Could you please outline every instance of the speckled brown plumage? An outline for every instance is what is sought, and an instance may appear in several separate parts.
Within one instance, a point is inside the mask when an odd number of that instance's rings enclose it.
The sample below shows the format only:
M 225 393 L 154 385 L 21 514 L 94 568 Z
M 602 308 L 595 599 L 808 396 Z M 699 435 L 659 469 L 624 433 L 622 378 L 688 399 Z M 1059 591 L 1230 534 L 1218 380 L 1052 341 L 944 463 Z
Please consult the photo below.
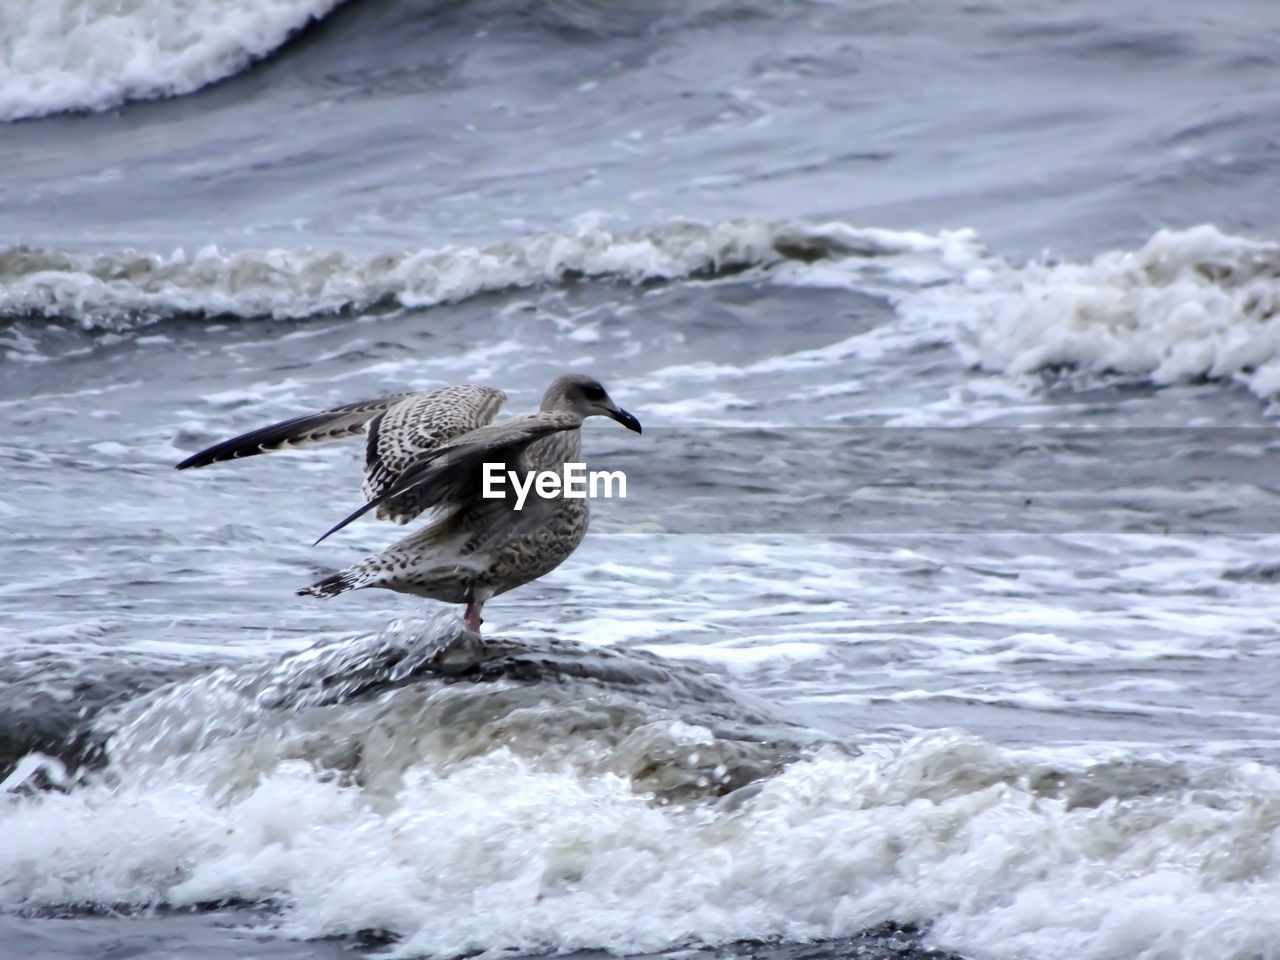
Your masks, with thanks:
M 559 497 L 541 498 L 531 490 L 521 512 L 514 511 L 515 493 L 502 500 L 483 500 L 476 485 L 441 518 L 380 552 L 298 592 L 313 596 L 332 596 L 350 589 L 378 587 L 452 603 L 478 603 L 539 578 L 559 566 L 578 547 L 589 526 L 589 500 Z M 512 463 L 517 470 L 563 470 L 563 464 L 581 460 L 580 433 L 576 427 L 529 443 L 522 462 Z
M 365 474 L 362 492 L 367 500 L 372 501 L 389 491 L 422 456 L 442 443 L 490 423 L 507 398 L 505 393 L 494 388 L 470 384 L 464 384 L 430 392 L 407 395 L 371 423 L 366 447 Z M 421 514 L 427 505 L 410 493 L 386 501 L 377 507 L 377 518 L 404 524 Z
M 507 398 L 505 393 L 492 387 L 464 384 L 423 392 L 397 394 L 374 400 L 360 401 L 262 427 L 214 445 L 191 456 L 177 464 L 177 469 L 188 469 L 278 450 L 307 446 L 367 434 L 362 491 L 367 500 L 375 500 L 397 484 L 409 469 L 442 443 L 490 423 Z M 377 507 L 377 518 L 404 524 L 418 516 L 426 507 L 412 493 L 384 501 Z
M 367 432 L 364 493 L 368 502 L 328 531 L 326 537 L 367 512 L 402 523 L 432 508 L 431 523 L 375 555 L 297 592 L 325 598 L 358 588 L 375 587 L 467 605 L 467 625 L 478 630 L 480 609 L 486 600 L 545 575 L 566 559 L 584 538 L 589 520 L 588 500 L 557 495 L 543 498 L 532 488 L 519 511 L 515 491 L 506 483 L 503 498 L 483 497 L 482 466 L 496 462 L 519 475 L 550 470 L 563 475 L 565 463 L 581 461 L 580 425 L 586 416 L 605 415 L 640 433 L 639 421 L 616 405 L 597 381 L 580 373 L 558 377 L 546 390 L 538 413 L 491 422 L 506 396 L 495 388 L 467 385 L 352 404 L 261 428 L 197 453 L 177 466 L 185 468 Z

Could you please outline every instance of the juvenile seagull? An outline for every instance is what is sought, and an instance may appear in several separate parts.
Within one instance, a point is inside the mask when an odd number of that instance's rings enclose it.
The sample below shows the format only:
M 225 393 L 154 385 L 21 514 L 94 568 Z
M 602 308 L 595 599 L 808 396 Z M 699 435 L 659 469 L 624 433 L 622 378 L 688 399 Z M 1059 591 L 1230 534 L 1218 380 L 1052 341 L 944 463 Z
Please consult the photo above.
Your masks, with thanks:
M 352 589 L 378 587 L 466 606 L 465 624 L 478 632 L 486 600 L 545 575 L 566 559 L 581 542 L 589 522 L 588 499 L 564 497 L 563 489 L 545 498 L 531 487 L 520 511 L 512 483 L 503 484 L 501 498 L 484 498 L 483 464 L 500 463 L 500 477 L 512 470 L 526 485 L 529 472 L 553 471 L 563 476 L 565 463 L 581 461 L 580 425 L 587 416 L 607 416 L 639 434 L 642 426 L 634 416 L 619 407 L 595 378 L 572 373 L 555 379 L 544 393 L 538 413 L 491 422 L 507 396 L 495 388 L 469 384 L 354 403 L 276 423 L 214 445 L 176 464 L 180 470 L 291 447 L 296 447 L 367 434 L 363 491 L 367 503 L 329 530 L 321 540 L 372 509 L 378 518 L 404 524 L 431 508 L 435 512 L 429 524 L 381 552 L 298 591 L 301 596 L 329 597 Z

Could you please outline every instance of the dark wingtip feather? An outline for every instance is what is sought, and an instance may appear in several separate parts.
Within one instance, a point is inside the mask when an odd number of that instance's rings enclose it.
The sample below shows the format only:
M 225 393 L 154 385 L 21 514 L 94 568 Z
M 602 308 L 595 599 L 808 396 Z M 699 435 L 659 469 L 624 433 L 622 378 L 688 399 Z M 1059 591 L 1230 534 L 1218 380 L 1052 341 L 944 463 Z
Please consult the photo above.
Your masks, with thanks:
M 257 431 L 216 444 L 192 455 L 175 465 L 175 469 L 182 470 L 207 466 L 211 464 L 260 454 L 279 448 L 269 446 L 258 438 L 258 434 L 266 431 Z
M 349 577 L 344 571 L 332 575 L 296 591 L 296 595 L 323 598 L 335 596 L 351 588 L 351 582 Z
M 178 470 L 183 470 L 205 466 L 213 462 L 212 458 L 207 456 L 208 451 L 201 451 L 187 457 L 187 458 L 176 464 L 174 468 Z
M 363 433 L 369 420 L 379 416 L 392 404 L 406 395 L 400 394 L 372 401 L 363 401 L 312 414 L 306 414 L 253 430 L 213 445 L 190 456 L 175 466 L 179 470 L 206 466 L 214 463 L 258 455 L 282 449 L 340 440 Z
M 382 502 L 384 498 L 380 498 L 369 502 L 364 505 L 333 526 L 316 540 L 313 545 L 317 545 L 334 533 L 343 528 Z

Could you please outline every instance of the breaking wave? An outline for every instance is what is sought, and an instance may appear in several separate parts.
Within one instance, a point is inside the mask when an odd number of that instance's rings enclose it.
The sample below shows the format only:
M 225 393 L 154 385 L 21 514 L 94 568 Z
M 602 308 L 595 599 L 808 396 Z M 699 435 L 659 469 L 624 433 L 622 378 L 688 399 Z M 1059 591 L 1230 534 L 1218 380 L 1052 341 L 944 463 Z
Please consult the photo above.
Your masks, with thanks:
M 479 248 L 445 248 L 361 257 L 338 251 L 292 251 L 279 249 L 228 253 L 211 246 L 190 255 L 181 249 L 169 255 L 143 253 L 77 254 L 18 246 L 0 251 L 0 316 L 63 318 L 87 328 L 126 329 L 173 317 L 297 318 L 370 309 L 379 306 L 423 307 L 469 298 L 480 293 L 533 286 L 583 276 L 633 282 L 716 276 L 790 260 L 804 263 L 845 257 L 876 258 L 943 249 L 954 238 L 831 225 L 736 220 L 711 224 L 676 222 L 624 234 L 590 226 L 574 234 L 546 234 Z
M 123 4 L 116 0 L 8 0 L 0 12 L 0 86 L 0 119 L 12 120 L 71 110 L 102 110 L 133 100 L 185 94 L 241 71 L 249 63 L 272 52 L 311 20 L 323 17 L 343 0 L 137 0 Z
M 1239 382 L 1264 400 L 1280 394 L 1280 245 L 1230 235 L 1204 224 L 1187 230 L 1161 230 L 1139 249 L 1107 251 L 1083 263 L 1032 263 L 1022 268 L 979 277 L 967 288 L 974 301 L 961 346 L 974 365 L 1017 375 L 1055 367 L 1072 367 L 1088 373 L 1134 376 L 1159 385 L 1210 379 Z
M 103 111 L 126 102 L 184 95 L 236 74 L 278 50 L 310 24 L 324 19 L 346 0 L 9 0 L 0 6 L 0 121 L 31 118 L 68 111 Z M 393 0 L 382 5 L 364 4 L 346 30 L 377 35 L 380 58 L 411 63 L 421 52 L 400 44 L 405 26 L 439 10 L 469 17 L 480 30 L 505 18 L 588 37 L 677 29 L 722 18 L 772 14 L 776 5 L 755 0 L 653 0 L 631 3 L 596 0 L 489 0 L 462 5 L 419 0 Z M 352 36 L 340 30 L 330 40 L 326 61 L 342 60 Z
M 384 309 L 429 307 L 493 292 L 556 284 L 584 277 L 632 284 L 723 277 L 759 269 L 777 284 L 836 288 L 885 298 L 896 309 L 904 343 L 953 341 L 964 360 L 974 366 L 1017 376 L 1048 369 L 1071 368 L 1085 375 L 1120 376 L 1161 385 L 1208 380 L 1239 382 L 1264 400 L 1280 394 L 1280 244 L 1230 236 L 1212 226 L 1160 231 L 1138 249 L 1107 251 L 1085 262 L 1034 261 L 1018 266 L 986 250 L 968 229 L 924 234 L 831 223 L 777 222 L 745 219 L 709 223 L 677 221 L 622 233 L 591 224 L 572 232 L 537 235 L 482 247 L 442 248 L 364 256 L 338 251 L 284 250 L 225 252 L 212 245 L 196 252 L 80 254 L 18 246 L 0 250 L 0 318 L 54 318 L 90 330 L 125 331 L 168 319 L 257 318 L 292 319 Z M 26 339 L 14 335 L 3 346 L 21 351 Z
M 280 936 L 314 938 L 378 931 L 392 936 L 391 956 L 449 956 L 603 948 L 628 954 L 747 939 L 796 941 L 850 936 L 888 922 L 924 927 L 930 944 L 976 956 L 1085 960 L 1219 960 L 1269 955 L 1280 933 L 1275 906 L 1280 880 L 1272 850 L 1280 833 L 1280 777 L 1258 764 L 1010 752 L 971 735 L 942 730 L 863 753 L 828 742 L 791 740 L 801 730 L 775 720 L 694 669 L 642 654 L 550 641 L 473 643 L 455 632 L 400 626 L 381 635 L 304 650 L 268 667 L 227 667 L 134 700 L 96 722 L 108 738 L 105 769 L 45 792 L 28 789 L 35 760 L 9 775 L 0 826 L 0 906 L 11 910 L 182 907 L 231 902 L 273 904 L 265 922 Z

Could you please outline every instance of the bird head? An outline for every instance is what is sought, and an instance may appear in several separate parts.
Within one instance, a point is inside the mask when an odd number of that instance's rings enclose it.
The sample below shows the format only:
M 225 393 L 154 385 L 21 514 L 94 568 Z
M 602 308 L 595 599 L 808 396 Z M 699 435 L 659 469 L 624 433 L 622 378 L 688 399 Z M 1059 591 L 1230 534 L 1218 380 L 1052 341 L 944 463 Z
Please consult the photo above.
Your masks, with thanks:
M 604 387 L 594 378 L 584 374 L 566 374 L 553 381 L 543 396 L 541 408 L 545 410 L 571 411 L 584 419 L 590 416 L 606 416 L 637 433 L 641 433 L 641 425 L 633 415 L 619 407 L 610 397 Z

